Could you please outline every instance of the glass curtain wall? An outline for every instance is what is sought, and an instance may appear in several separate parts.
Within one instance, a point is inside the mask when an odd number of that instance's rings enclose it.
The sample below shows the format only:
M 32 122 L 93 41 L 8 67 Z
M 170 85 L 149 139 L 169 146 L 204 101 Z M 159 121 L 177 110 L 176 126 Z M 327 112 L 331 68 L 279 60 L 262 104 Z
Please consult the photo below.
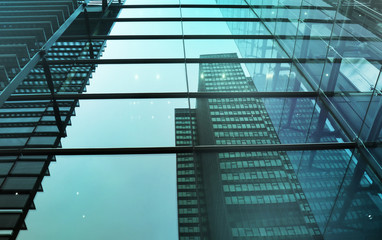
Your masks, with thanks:
M 381 145 L 382 109 L 381 101 L 382 25 L 381 3 L 369 0 L 154 0 L 126 0 L 122 6 L 116 1 L 105 1 L 100 6 L 93 2 L 103 14 L 92 13 L 90 9 L 57 41 L 40 68 L 35 67 L 1 108 L 4 124 L 0 141 L 2 158 L 0 172 L 1 204 L 0 223 L 4 222 L 4 230 L 11 231 L 10 219 L 17 219 L 18 228 L 26 228 L 13 214 L 24 214 L 25 208 L 16 211 L 9 204 L 30 193 L 30 186 L 37 190 L 44 174 L 48 174 L 46 163 L 54 159 L 54 155 L 72 155 L 86 165 L 81 156 L 104 155 L 120 164 L 94 163 L 93 169 L 107 169 L 102 181 L 95 180 L 101 189 L 110 190 L 115 197 L 103 197 L 101 192 L 87 199 L 89 209 L 107 209 L 92 219 L 90 214 L 81 213 L 81 218 L 93 224 L 74 228 L 78 233 L 67 231 L 75 237 L 97 238 L 97 230 L 90 231 L 90 226 L 100 226 L 114 238 L 136 237 L 141 239 L 170 238 L 155 227 L 169 230 L 182 239 L 378 239 L 382 233 Z M 163 161 L 164 168 L 157 168 L 163 179 L 172 175 L 173 185 L 160 181 L 150 189 L 150 178 L 140 178 L 119 161 L 135 161 L 143 162 L 132 165 L 138 169 L 151 169 L 147 160 Z M 44 72 L 44 63 L 64 79 L 52 94 L 49 87 L 32 88 L 36 78 L 50 78 Z M 69 132 L 61 150 L 57 148 L 78 102 L 78 127 Z M 141 217 L 130 215 L 133 199 L 144 199 Z M 0 66 L 0 71 L 11 80 L 19 70 Z M 133 225 L 134 221 L 143 223 L 132 229 L 114 231 L 106 227 Z M 122 179 L 130 177 L 130 181 L 144 182 L 148 187 L 132 186 Z M 56 199 L 61 189 L 52 189 L 45 199 Z M 96 65 L 98 70 L 91 79 L 88 93 L 83 93 L 87 82 Z M 64 46 L 72 49 L 62 54 L 56 49 Z M 12 232 L 4 232 L 4 239 L 12 239 Z M 55 144 L 51 146 L 51 138 L 61 134 Z M 66 169 L 83 167 L 73 162 Z M 146 193 L 135 193 L 135 188 L 145 188 Z M 77 200 L 68 198 L 67 203 L 72 206 Z M 79 56 L 70 57 L 78 47 Z M 40 232 L 39 228 L 31 227 L 30 232 Z M 167 209 L 165 214 L 151 209 Z M 53 219 L 44 213 L 40 219 Z M 168 211 L 164 202 L 173 204 Z M 106 43 L 107 51 L 100 55 Z M 36 163 L 46 167 L 37 169 Z M 78 183 L 78 187 L 92 186 Z M 92 175 L 78 176 L 91 179 Z M 31 170 L 39 172 L 32 176 Z M 63 208 L 62 219 L 66 216 Z

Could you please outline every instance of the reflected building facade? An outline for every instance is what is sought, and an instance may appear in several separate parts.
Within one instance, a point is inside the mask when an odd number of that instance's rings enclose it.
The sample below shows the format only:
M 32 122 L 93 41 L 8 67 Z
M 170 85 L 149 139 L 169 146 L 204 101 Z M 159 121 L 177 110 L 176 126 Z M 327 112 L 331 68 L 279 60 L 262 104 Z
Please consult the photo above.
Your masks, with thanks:
M 186 156 L 182 154 L 177 154 L 177 162 L 179 225 L 179 239 L 322 239 L 318 226 L 286 152 L 282 151 L 263 151 L 261 152 L 235 152 L 190 154 Z M 196 110 L 191 110 L 191 123 L 188 117 L 190 113 L 187 109 L 179 109 L 175 110 L 176 138 L 176 143 L 180 146 L 184 140 L 182 134 L 184 130 L 189 137 L 192 124 L 197 145 L 225 145 L 278 144 L 280 141 L 261 98 L 229 98 L 197 99 Z M 199 92 L 257 92 L 251 77 L 246 77 L 240 63 L 202 63 L 199 69 Z M 217 55 L 204 55 L 200 58 L 237 58 L 237 54 L 219 54 Z M 191 215 L 187 217 L 182 213 L 189 209 L 195 209 L 195 216 Z M 192 144 L 191 139 L 187 139 L 186 145 Z M 186 160 L 189 165 L 184 166 Z M 196 235 L 200 238 L 191 238 Z M 190 187 L 184 191 L 185 186 Z M 203 214 L 198 217 L 197 213 Z
M 306 151 L 231 152 L 218 153 L 177 154 L 177 175 L 179 234 L 180 239 L 325 239 L 337 239 L 343 237 L 351 238 L 378 239 L 380 235 L 379 227 L 382 221 L 378 213 L 378 203 L 381 199 L 377 185 L 362 168 L 360 161 L 354 156 L 351 161 L 352 153 L 348 150 L 334 150 Z M 329 117 L 325 119 L 320 118 L 320 107 L 311 99 L 290 99 L 284 103 L 281 99 L 235 97 L 237 98 L 219 98 L 197 99 L 195 109 L 175 109 L 176 146 L 203 145 L 229 145 L 278 144 L 282 141 L 300 142 L 302 127 L 311 121 L 312 109 L 316 110 L 317 122 L 312 124 L 322 125 L 320 131 L 310 134 L 315 138 L 333 141 L 344 136 L 334 130 L 335 120 Z M 202 63 L 199 69 L 199 92 L 256 92 L 255 79 L 246 75 L 240 63 Z M 346 170 L 353 174 L 342 180 L 347 187 L 340 195 L 339 205 L 333 212 L 333 203 L 338 195 L 338 185 L 344 176 Z M 285 105 L 294 107 L 295 111 L 286 111 L 278 121 L 278 130 L 275 126 L 271 116 L 278 116 L 286 109 Z M 201 55 L 201 58 L 237 58 L 236 54 Z M 356 234 L 352 229 L 360 229 Z
M 381 66 L 379 61 L 381 52 L 381 15 L 377 13 L 381 6 L 374 1 L 299 1 L 294 3 L 286 1 L 281 4 L 272 2 L 270 8 L 252 8 L 253 13 L 231 9 L 221 10 L 224 17 L 248 17 L 252 14 L 261 19 L 260 23 L 243 24 L 235 22 L 227 23 L 233 34 L 250 34 L 254 32 L 264 35 L 272 35 L 272 39 L 258 40 L 235 40 L 242 57 L 283 58 L 293 59 L 293 63 L 245 64 L 258 90 L 270 92 L 290 92 L 321 91 L 322 96 L 318 98 L 294 98 L 264 99 L 264 105 L 277 132 L 280 143 L 291 144 L 302 142 L 312 143 L 319 142 L 347 142 L 356 140 L 362 142 L 380 142 L 381 130 L 381 97 L 379 93 L 382 88 L 380 74 Z M 287 152 L 290 160 L 322 234 L 327 239 L 378 239 L 381 234 L 379 227 L 382 222 L 380 208 L 382 201 L 380 179 L 374 175 L 377 167 L 372 170 L 365 162 L 381 161 L 380 148 L 364 151 L 334 150 Z M 283 18 L 289 21 L 268 21 L 267 18 Z M 319 19 L 334 19 L 334 22 L 319 21 Z M 283 8 L 283 4 L 290 5 L 290 9 Z M 227 4 L 233 1 L 216 1 Z M 256 6 L 259 2 L 247 2 Z M 378 22 L 377 26 L 370 22 Z

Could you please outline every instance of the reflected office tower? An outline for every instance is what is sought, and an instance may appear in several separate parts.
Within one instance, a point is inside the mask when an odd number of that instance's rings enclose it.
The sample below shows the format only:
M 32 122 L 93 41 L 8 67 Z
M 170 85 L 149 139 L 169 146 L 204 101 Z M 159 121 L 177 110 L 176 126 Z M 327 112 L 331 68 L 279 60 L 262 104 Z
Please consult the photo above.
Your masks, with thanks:
M 192 153 L 179 153 L 176 155 L 177 163 L 177 187 L 178 213 L 179 239 L 210 239 L 209 236 L 207 216 L 205 201 L 204 196 L 202 176 L 200 162 L 196 160 L 198 158 Z M 189 146 L 193 144 L 192 137 L 192 132 L 195 131 L 195 123 L 196 118 L 195 109 L 175 109 L 176 146 Z
M 322 237 L 311 210 L 295 174 L 291 163 L 285 151 L 263 151 L 259 152 L 238 152 L 204 153 L 193 155 L 177 154 L 179 227 L 180 239 L 322 239 Z M 279 144 L 279 139 L 262 100 L 258 98 L 238 97 L 234 98 L 220 98 L 198 99 L 196 103 L 196 109 L 189 112 L 184 109 L 177 109 L 175 113 L 176 121 L 176 145 L 192 145 L 192 140 L 183 138 L 191 133 L 190 118 L 195 129 L 194 133 L 197 145 Z M 257 92 L 251 78 L 246 76 L 241 65 L 237 63 L 202 63 L 199 68 L 199 92 Z M 202 55 L 201 58 L 237 58 L 237 54 L 215 54 L 213 55 Z M 192 238 L 192 236 L 200 236 L 200 238 Z
M 86 18 L 95 18 L 104 16 L 114 18 L 118 15 L 119 9 L 108 9 L 101 6 L 99 1 L 92 1 L 87 5 L 83 5 L 84 1 L 70 0 L 60 1 L 8 1 L 0 2 L 0 76 L 1 107 L 0 112 L 0 149 L 47 148 L 59 148 L 61 138 L 66 136 L 65 127 L 70 124 L 70 120 L 78 103 L 78 99 L 65 98 L 60 100 L 53 98 L 55 93 L 83 93 L 92 73 L 95 69 L 95 64 L 76 64 L 75 60 L 95 59 L 100 57 L 105 46 L 106 40 L 92 40 L 79 41 L 75 40 L 79 35 L 96 33 L 108 35 L 113 23 L 89 23 Z M 8 155 L 4 153 L 0 156 L 0 240 L 15 239 L 20 230 L 27 229 L 24 221 L 30 209 L 35 209 L 33 201 L 37 192 L 42 190 L 41 182 L 45 176 L 49 175 L 48 167 L 50 162 L 55 160 L 55 155 L 45 154 L 43 149 L 40 154 L 28 155 L 19 154 L 16 151 Z M 49 62 L 57 60 L 64 63 L 54 65 Z M 40 95 L 39 99 L 33 100 L 33 95 Z

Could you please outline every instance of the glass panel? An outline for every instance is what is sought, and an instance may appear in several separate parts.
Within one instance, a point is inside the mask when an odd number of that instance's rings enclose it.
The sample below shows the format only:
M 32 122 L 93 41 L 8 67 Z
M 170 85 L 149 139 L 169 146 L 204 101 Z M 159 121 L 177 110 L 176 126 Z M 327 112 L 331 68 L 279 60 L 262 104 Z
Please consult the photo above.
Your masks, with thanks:
M 116 35 L 181 35 L 182 33 L 181 26 L 181 22 L 118 22 L 114 24 L 116 26 L 110 34 L 111 36 Z
M 84 238 L 88 239 L 107 238 L 128 238 L 132 237 L 136 239 L 177 239 L 176 182 L 175 154 L 166 154 L 162 155 L 130 156 L 90 156 L 58 157 L 57 162 L 50 165 L 51 176 L 43 180 L 44 194 L 38 194 L 35 201 L 38 211 L 30 212 L 26 220 L 28 231 L 21 231 L 18 239 L 47 239 L 53 236 L 58 240 Z M 67 230 L 57 234 L 64 224 Z M 149 226 L 151 231 L 141 231 Z M 49 222 L 49 229 L 45 226 Z
M 212 17 L 217 18 L 221 17 L 226 13 L 227 13 L 235 17 L 239 17 L 246 18 L 255 17 L 251 9 L 247 8 L 239 9 L 241 8 L 220 8 L 222 9 L 216 8 L 210 8 L 212 9 L 204 8 L 206 9 L 200 8 L 182 8 L 182 17 L 195 17 L 210 18 Z
M 259 35 L 264 34 L 265 28 L 261 23 L 257 22 L 205 22 L 201 21 L 199 22 L 183 22 L 184 34 L 187 35 L 195 34 L 196 35 L 215 35 L 224 34 L 228 35 L 232 34 L 243 35 Z
M 68 133 L 71 137 L 63 140 L 63 145 L 69 147 L 142 147 L 175 146 L 175 118 L 174 120 L 175 109 L 188 109 L 188 99 L 126 99 L 124 100 L 93 100 L 81 101 L 81 107 L 77 111 L 76 117 L 72 119 L 73 125 L 67 129 Z M 185 116 L 184 123 L 189 125 L 191 121 Z M 192 137 L 189 134 L 188 138 Z
M 352 150 L 346 149 L 344 150 L 329 150 L 313 151 L 295 152 L 289 155 L 294 163 L 294 167 L 298 166 L 296 170 L 298 179 L 304 192 L 315 218 L 315 220 L 319 227 L 321 232 L 325 232 L 325 227 L 330 216 L 333 205 L 334 206 L 341 182 L 344 176 L 348 164 L 352 155 Z
M 187 227 L 191 226 L 190 221 L 204 221 L 208 223 L 210 236 L 215 239 L 221 239 L 223 235 L 247 237 L 285 237 L 290 235 L 297 239 L 313 239 L 321 236 L 321 225 L 326 223 L 330 212 L 330 205 L 333 206 L 340 182 L 350 159 L 349 150 L 322 150 L 320 151 L 292 152 L 276 151 L 204 153 L 193 156 L 194 163 L 200 165 L 203 170 L 200 174 L 200 168 L 195 168 L 193 173 L 182 171 L 177 173 L 188 177 L 201 174 L 199 186 L 197 184 L 192 192 L 198 196 L 197 200 L 191 195 L 184 196 L 184 201 L 178 202 L 180 210 L 178 217 L 200 211 L 201 215 L 195 219 L 185 218 L 180 223 L 180 234 L 187 235 Z M 313 155 L 315 161 L 311 167 L 307 167 L 308 159 Z M 185 156 L 177 156 L 178 163 L 185 161 Z M 203 233 L 204 229 L 194 229 L 193 231 Z M 182 188 L 180 192 L 178 184 L 178 194 L 186 192 Z
M 371 97 L 372 93 L 350 93 L 352 92 L 347 93 L 345 92 L 342 96 L 340 95 L 333 97 L 329 98 L 335 107 L 339 112 L 343 118 L 343 123 L 348 125 L 352 131 L 358 135 L 361 129 L 362 125 L 364 129 L 363 131 L 365 135 L 361 138 L 365 138 L 366 136 L 367 128 L 370 132 L 371 125 L 373 120 L 371 115 L 376 113 L 375 110 L 375 106 L 373 106 L 373 111 L 369 113 L 370 117 L 367 117 L 365 124 L 363 123 L 365 119 L 367 109 L 370 102 Z M 373 101 L 373 105 L 378 103 L 377 98 Z
M 180 17 L 180 12 L 179 8 L 132 8 L 130 9 L 122 9 L 120 12 L 119 18 L 153 18 L 172 17 Z M 115 27 L 119 27 L 117 24 Z M 154 4 L 158 4 L 160 3 L 156 3 Z
M 108 51 L 104 54 L 103 59 L 118 59 L 151 58 L 184 58 L 183 49 L 183 45 L 182 40 L 125 40 L 107 40 Z M 112 52 L 113 54 L 108 55 Z M 120 50 L 123 49 L 123 51 Z
M 186 54 L 187 58 L 197 58 L 201 57 L 218 58 L 225 58 L 227 57 L 222 55 L 218 56 L 216 54 L 220 53 L 220 54 L 236 52 L 239 58 L 286 58 L 287 56 L 277 43 L 273 40 L 267 39 L 248 39 L 244 40 L 185 40 Z M 240 47 L 243 46 L 242 50 L 239 54 L 236 44 Z
M 203 63 L 201 64 L 187 64 L 187 70 L 189 86 L 190 91 L 209 92 L 233 92 L 237 91 L 270 92 L 302 92 L 313 91 L 309 84 L 294 65 L 286 63 L 247 63 L 243 64 L 237 63 Z M 216 58 L 220 56 L 226 56 L 230 58 L 237 58 L 237 54 L 231 53 L 229 54 L 220 54 L 206 55 Z M 207 86 L 203 88 L 199 85 L 202 81 L 206 81 L 208 78 L 212 85 Z M 213 83 L 212 82 L 216 83 L 216 87 Z
M 360 138 L 365 142 L 369 152 L 370 152 L 380 166 L 382 162 L 382 150 L 381 146 L 382 138 L 382 133 L 381 129 L 382 125 L 381 118 L 382 110 L 381 104 L 382 99 L 380 95 L 374 95 L 370 103 L 367 114 L 365 118 L 362 130 L 360 134 Z
M 331 109 L 320 100 L 314 106 L 314 111 L 310 128 L 310 134 L 308 142 L 346 142 L 351 141 L 353 136 L 351 132 L 345 131 L 345 127 L 343 121 L 339 122 L 335 116 L 331 111 Z
M 126 64 L 124 65 L 100 65 L 97 69 L 97 74 L 95 74 L 91 80 L 91 84 L 88 88 L 88 92 L 93 93 L 134 93 L 145 92 L 149 93 L 158 92 L 187 92 L 185 69 L 184 64 Z M 110 81 L 103 81 L 108 78 Z
M 296 143 L 346 142 L 350 141 L 333 117 L 324 106 L 320 102 L 316 103 L 315 99 L 311 98 L 266 98 L 266 99 L 236 96 L 229 98 L 210 98 L 198 99 L 192 102 L 192 107 L 196 105 L 196 138 L 199 144 L 213 145 L 214 144 L 222 145 L 259 144 L 277 144 L 281 143 L 285 144 Z
M 381 181 L 374 174 L 370 167 L 358 152 L 357 154 L 352 160 L 348 169 L 332 214 L 328 224 L 325 236 L 328 239 L 336 239 L 340 238 L 355 239 L 365 238 L 368 239 L 378 239 L 381 235 L 381 228 L 380 230 L 382 211 L 382 194 Z

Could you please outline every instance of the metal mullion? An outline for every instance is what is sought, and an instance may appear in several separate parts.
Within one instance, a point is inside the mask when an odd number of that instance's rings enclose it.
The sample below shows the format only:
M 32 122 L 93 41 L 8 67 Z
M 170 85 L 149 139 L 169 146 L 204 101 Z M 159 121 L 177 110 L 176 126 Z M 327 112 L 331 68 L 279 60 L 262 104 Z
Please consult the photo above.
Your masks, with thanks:
M 131 148 L 32 148 L 10 149 L 0 149 L 0 156 L 19 155 L 75 155 L 113 155 L 146 154 L 160 154 L 183 153 L 191 153 L 220 152 L 269 151 L 291 151 L 314 150 L 345 149 L 354 149 L 358 145 L 354 142 L 341 143 L 335 142 L 326 142 L 324 143 L 311 143 L 289 144 L 265 144 L 243 145 L 206 145 L 186 146 L 164 147 L 153 147 Z M 50 159 L 45 161 L 51 161 Z

